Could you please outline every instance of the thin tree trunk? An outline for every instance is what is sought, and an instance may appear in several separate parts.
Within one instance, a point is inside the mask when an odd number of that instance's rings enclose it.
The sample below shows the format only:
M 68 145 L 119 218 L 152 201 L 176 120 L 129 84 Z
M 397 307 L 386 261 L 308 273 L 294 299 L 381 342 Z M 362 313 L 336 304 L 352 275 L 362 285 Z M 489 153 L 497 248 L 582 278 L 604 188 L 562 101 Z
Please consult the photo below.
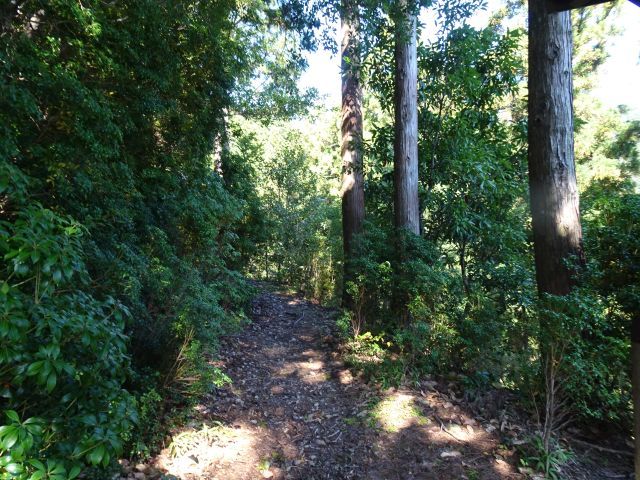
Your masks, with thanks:
M 399 0 L 400 11 L 396 22 L 395 53 L 395 132 L 394 155 L 394 178 L 395 196 L 394 200 L 396 229 L 401 230 L 405 229 L 417 235 L 420 233 L 420 214 L 418 192 L 418 143 L 417 100 L 417 58 L 416 35 L 416 16 L 415 12 L 406 0 Z
M 214 170 L 221 176 L 223 176 L 224 164 L 228 162 L 231 150 L 230 145 L 229 130 L 228 113 L 226 109 L 223 109 L 223 113 L 222 124 L 220 132 L 215 141 L 214 148 Z
M 466 296 L 468 296 L 470 291 L 467 273 L 466 252 L 466 244 L 467 244 L 466 240 L 463 240 L 460 247 L 459 252 L 459 260 L 461 271 L 461 275 L 463 290 Z
M 365 212 L 364 203 L 364 186 L 362 152 L 363 123 L 362 116 L 362 92 L 360 82 L 359 19 L 357 0 L 342 0 L 342 43 L 341 47 L 342 89 L 342 137 L 341 152 L 343 169 L 342 174 L 342 186 L 341 190 L 342 202 L 343 243 L 344 251 L 344 284 L 353 278 L 352 263 L 354 255 L 353 246 L 353 237 L 362 231 Z M 343 303 L 350 303 L 345 289 L 343 295 Z
M 529 132 L 529 174 L 537 285 L 539 292 L 560 295 L 567 295 L 573 286 L 576 270 L 574 262 L 583 263 L 582 234 L 574 159 L 572 97 L 572 43 L 570 12 L 550 13 L 546 10 L 546 2 L 533 0 L 529 4 Z

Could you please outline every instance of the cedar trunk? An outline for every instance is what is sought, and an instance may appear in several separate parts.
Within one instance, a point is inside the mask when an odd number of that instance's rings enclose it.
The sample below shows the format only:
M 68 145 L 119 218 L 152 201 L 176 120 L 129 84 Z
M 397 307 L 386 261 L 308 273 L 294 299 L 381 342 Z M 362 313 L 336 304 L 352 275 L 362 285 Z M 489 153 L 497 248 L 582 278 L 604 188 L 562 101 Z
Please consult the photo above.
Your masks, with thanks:
M 574 285 L 577 262 L 583 262 L 582 237 L 579 209 L 579 200 L 574 161 L 572 95 L 572 42 L 570 12 L 553 13 L 548 10 L 547 2 L 542 0 L 529 0 L 529 65 L 528 132 L 529 148 L 528 155 L 532 221 L 537 285 L 539 294 L 568 295 Z M 558 365 L 561 360 L 557 343 L 558 339 L 551 335 L 546 321 L 541 318 L 541 358 L 545 374 L 546 395 L 543 440 L 545 451 L 549 452 L 551 437 L 562 414 L 559 410 L 556 388 L 558 380 Z
M 363 176 L 362 147 L 363 124 L 362 115 L 362 91 L 360 83 L 359 26 L 359 17 L 357 0 L 342 0 L 342 34 L 341 57 L 342 81 L 342 124 L 341 128 L 342 138 L 341 146 L 342 168 L 342 186 L 341 191 L 344 258 L 344 277 L 345 283 L 352 278 L 352 269 L 351 264 L 354 256 L 353 245 L 353 237 L 362 231 L 365 211 L 364 206 L 364 180 Z M 342 298 L 349 303 L 346 292 Z
M 395 50 L 395 131 L 394 154 L 394 182 L 395 194 L 394 203 L 396 228 L 400 231 L 405 229 L 417 235 L 420 233 L 420 214 L 418 192 L 418 155 L 417 72 L 416 23 L 415 12 L 407 4 L 406 0 L 400 0 L 401 11 L 396 25 Z
M 574 285 L 575 265 L 583 261 L 582 234 L 574 159 L 572 97 L 572 43 L 570 12 L 550 13 L 544 1 L 532 0 L 529 4 L 529 128 L 528 132 L 529 148 L 528 157 L 532 220 L 537 284 L 539 292 L 560 295 L 567 295 Z

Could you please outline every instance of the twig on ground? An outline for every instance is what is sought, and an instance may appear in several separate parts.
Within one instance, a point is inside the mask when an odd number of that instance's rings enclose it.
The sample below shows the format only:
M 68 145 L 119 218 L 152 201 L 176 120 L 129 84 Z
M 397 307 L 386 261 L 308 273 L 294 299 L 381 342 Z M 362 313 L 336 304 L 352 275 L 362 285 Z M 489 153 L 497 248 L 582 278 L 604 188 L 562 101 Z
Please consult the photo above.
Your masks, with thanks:
M 585 441 L 570 437 L 566 439 L 571 442 L 575 443 L 604 452 L 626 456 L 633 457 L 633 452 L 615 449 L 605 447 L 601 446 Z
M 297 323 L 303 319 L 305 314 L 305 311 L 303 311 L 301 315 L 294 321 L 293 326 L 297 325 Z
M 443 431 L 449 435 L 458 442 L 462 442 L 462 440 L 461 440 L 448 430 L 443 421 L 436 415 L 434 415 L 434 418 L 440 423 L 441 431 Z

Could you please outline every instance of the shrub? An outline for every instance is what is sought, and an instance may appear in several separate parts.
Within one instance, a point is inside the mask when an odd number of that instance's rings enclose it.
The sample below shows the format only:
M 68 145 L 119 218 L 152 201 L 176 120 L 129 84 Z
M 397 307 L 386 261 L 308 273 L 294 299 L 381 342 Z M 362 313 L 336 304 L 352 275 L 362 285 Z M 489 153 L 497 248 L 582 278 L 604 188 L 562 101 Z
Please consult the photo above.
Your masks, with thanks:
M 81 237 L 86 231 L 71 218 L 61 216 L 32 202 L 17 210 L 11 222 L 1 221 L 2 239 L 0 243 L 0 375 L 5 418 L 0 430 L 0 474 L 13 478 L 74 478 L 84 465 L 106 465 L 123 451 L 123 438 L 136 422 L 135 401 L 122 386 L 129 372 L 129 360 L 126 350 L 127 338 L 123 332 L 127 310 L 112 298 L 97 299 L 80 289 L 89 279 L 83 260 Z

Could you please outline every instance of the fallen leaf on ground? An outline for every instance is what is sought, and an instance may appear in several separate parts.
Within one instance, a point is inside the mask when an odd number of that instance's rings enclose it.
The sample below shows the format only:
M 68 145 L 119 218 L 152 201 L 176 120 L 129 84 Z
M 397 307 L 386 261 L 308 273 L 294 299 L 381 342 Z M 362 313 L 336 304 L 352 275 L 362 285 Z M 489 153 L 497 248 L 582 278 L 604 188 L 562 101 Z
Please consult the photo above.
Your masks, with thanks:
M 461 456 L 462 455 L 461 452 L 457 451 L 445 451 L 440 454 L 441 459 L 442 458 L 456 458 Z

